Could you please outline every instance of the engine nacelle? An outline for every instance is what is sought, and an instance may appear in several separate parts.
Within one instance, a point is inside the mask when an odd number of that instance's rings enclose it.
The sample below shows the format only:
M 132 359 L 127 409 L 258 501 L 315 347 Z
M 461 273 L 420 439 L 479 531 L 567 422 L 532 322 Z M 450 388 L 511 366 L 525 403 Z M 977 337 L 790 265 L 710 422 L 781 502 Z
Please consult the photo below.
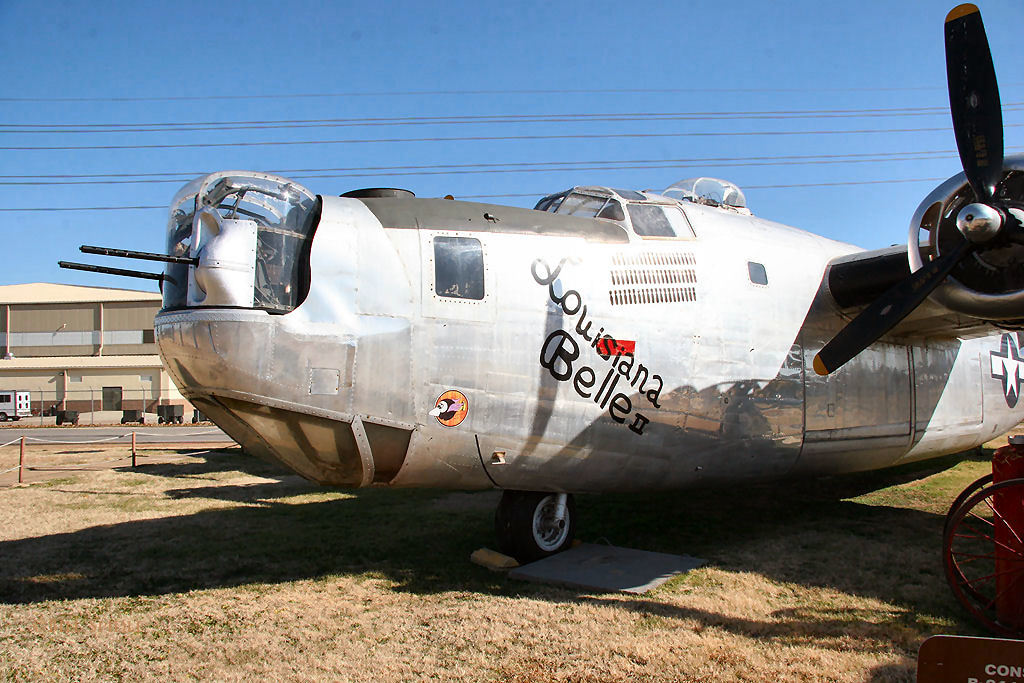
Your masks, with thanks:
M 976 250 L 956 266 L 946 281 L 931 294 L 931 299 L 952 311 L 1000 324 L 1018 326 L 1024 322 L 1024 244 L 997 238 L 994 242 Z M 964 238 L 956 224 L 958 214 L 963 207 L 977 200 L 963 172 L 934 189 L 919 206 L 912 219 L 908 237 L 908 254 L 911 272 L 919 270 L 924 262 L 951 252 Z M 995 199 L 1001 203 L 1024 207 L 1024 154 L 1005 158 L 1003 176 L 996 188 Z M 1024 222 L 1024 209 L 1010 208 L 1012 215 L 1008 219 Z

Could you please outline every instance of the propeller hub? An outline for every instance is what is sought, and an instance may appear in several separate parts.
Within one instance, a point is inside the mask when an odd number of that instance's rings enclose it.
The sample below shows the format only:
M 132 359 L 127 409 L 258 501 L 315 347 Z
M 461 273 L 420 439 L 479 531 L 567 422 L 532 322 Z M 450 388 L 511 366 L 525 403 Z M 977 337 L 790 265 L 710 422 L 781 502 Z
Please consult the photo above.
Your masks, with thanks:
M 985 243 L 997 236 L 1002 226 L 1003 218 L 999 211 L 989 205 L 978 203 L 974 203 L 963 207 L 957 215 L 956 224 L 958 229 L 967 240 L 976 244 Z

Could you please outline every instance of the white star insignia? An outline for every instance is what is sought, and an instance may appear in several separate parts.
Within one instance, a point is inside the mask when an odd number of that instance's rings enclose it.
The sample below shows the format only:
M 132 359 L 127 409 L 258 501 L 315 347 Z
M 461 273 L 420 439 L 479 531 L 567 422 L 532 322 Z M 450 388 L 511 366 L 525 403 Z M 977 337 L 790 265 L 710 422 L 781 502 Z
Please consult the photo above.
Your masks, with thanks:
M 1018 344 L 1012 335 L 1004 332 L 1001 339 L 1000 350 L 990 352 L 991 366 L 991 377 L 1001 380 L 1005 399 L 1007 404 L 1011 409 L 1015 407 L 1019 399 L 1020 395 L 1023 359 L 1021 358 Z

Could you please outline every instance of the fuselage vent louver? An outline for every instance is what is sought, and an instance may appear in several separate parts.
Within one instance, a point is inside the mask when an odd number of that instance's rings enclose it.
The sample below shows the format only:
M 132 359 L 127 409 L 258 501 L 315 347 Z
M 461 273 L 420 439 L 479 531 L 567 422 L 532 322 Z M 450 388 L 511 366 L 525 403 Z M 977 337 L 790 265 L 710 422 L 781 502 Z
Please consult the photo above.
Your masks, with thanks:
M 688 252 L 641 252 L 616 254 L 613 258 L 610 274 L 611 286 L 609 293 L 610 303 L 615 306 L 685 303 L 697 301 L 696 286 L 696 261 L 694 255 Z

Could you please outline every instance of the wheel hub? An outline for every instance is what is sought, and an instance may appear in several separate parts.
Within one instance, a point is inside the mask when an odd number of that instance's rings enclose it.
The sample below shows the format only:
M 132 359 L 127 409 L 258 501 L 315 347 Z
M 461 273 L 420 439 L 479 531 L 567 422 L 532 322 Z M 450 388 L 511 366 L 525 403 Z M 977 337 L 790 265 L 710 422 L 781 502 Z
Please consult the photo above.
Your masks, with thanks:
M 537 506 L 533 519 L 533 534 L 538 546 L 547 551 L 551 551 L 557 548 L 564 542 L 568 529 L 564 515 L 558 516 L 557 496 L 549 495 Z

